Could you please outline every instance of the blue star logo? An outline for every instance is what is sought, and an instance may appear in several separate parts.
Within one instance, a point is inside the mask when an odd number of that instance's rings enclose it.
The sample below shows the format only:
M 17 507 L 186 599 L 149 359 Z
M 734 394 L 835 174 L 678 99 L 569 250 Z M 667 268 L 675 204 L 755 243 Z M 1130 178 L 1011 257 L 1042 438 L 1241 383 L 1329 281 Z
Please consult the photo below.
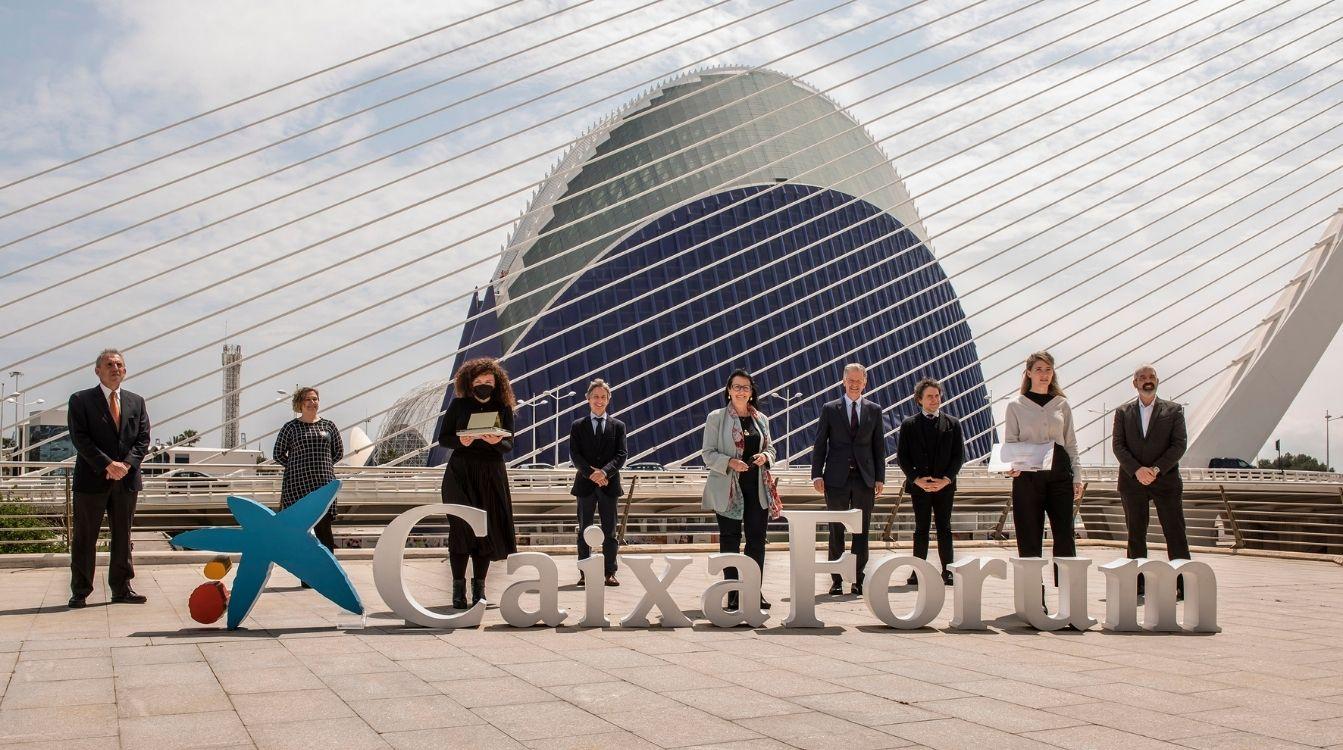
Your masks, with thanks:
M 347 574 L 330 551 L 317 540 L 310 530 L 326 513 L 334 501 L 341 482 L 335 480 L 312 492 L 278 513 L 249 498 L 229 496 L 226 502 L 241 528 L 204 528 L 185 532 L 173 538 L 173 544 L 191 549 L 241 554 L 228 604 L 227 628 L 232 631 L 246 618 L 267 581 L 274 565 L 280 565 L 332 602 L 354 614 L 364 614 L 361 601 Z

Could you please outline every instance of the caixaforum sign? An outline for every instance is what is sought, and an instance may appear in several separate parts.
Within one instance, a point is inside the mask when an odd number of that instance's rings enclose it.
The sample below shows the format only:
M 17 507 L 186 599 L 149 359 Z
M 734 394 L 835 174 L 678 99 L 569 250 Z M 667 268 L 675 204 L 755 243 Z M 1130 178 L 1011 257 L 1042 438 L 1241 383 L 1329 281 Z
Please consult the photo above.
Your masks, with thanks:
M 1204 562 L 1123 559 L 1100 566 L 1106 585 L 1105 630 L 1219 632 L 1216 622 L 1216 580 L 1212 568 Z M 1044 572 L 1051 561 L 1043 558 L 965 558 L 949 566 L 955 578 L 951 628 L 984 631 L 982 594 L 988 578 L 1005 579 L 1011 569 L 1015 613 L 1034 628 L 1050 631 L 1071 626 L 1083 631 L 1097 624 L 1087 608 L 1087 573 L 1093 561 L 1083 558 L 1052 558 L 1059 570 L 1059 605 L 1055 614 L 1047 613 L 1040 596 Z M 418 603 L 406 589 L 402 576 L 405 546 L 412 527 L 431 516 L 450 515 L 466 521 L 478 535 L 486 532 L 486 511 L 466 506 L 447 504 L 416 507 L 396 517 L 383 533 L 374 553 L 374 578 L 379 595 L 399 618 L 429 628 L 478 627 L 486 605 L 482 602 L 455 614 L 434 613 Z M 943 609 L 948 591 L 936 568 L 921 558 L 891 555 L 877 561 L 865 578 L 865 602 L 876 620 L 895 629 L 917 629 L 931 624 Z M 815 607 L 816 575 L 838 573 L 847 581 L 855 580 L 855 558 L 846 552 L 837 561 L 817 560 L 814 540 L 821 524 L 840 523 L 853 532 L 860 527 L 861 511 L 787 511 L 790 546 L 790 610 L 781 625 L 798 628 L 823 628 Z M 520 552 L 507 558 L 509 575 L 531 569 L 534 577 L 512 583 L 504 590 L 499 605 L 504 621 L 514 627 L 559 626 L 572 616 L 558 604 L 559 570 L 552 556 L 537 552 Z M 770 616 L 759 608 L 761 573 L 754 561 L 742 554 L 712 554 L 707 557 L 708 572 L 715 575 L 732 566 L 739 570 L 739 580 L 718 580 L 703 590 L 698 603 L 707 620 L 718 627 L 763 626 Z M 620 555 L 621 564 L 637 578 L 644 591 L 636 606 L 619 621 L 620 627 L 648 627 L 651 611 L 657 608 L 663 627 L 687 627 L 693 624 L 669 593 L 674 580 L 694 561 L 689 555 Z M 583 614 L 571 625 L 608 628 L 601 556 L 593 556 L 577 563 L 585 578 Z M 911 567 L 919 582 L 914 608 L 901 614 L 894 611 L 887 592 L 894 574 Z M 1183 577 L 1186 596 L 1183 623 L 1177 621 L 1176 577 Z M 728 592 L 739 592 L 740 610 L 724 611 L 723 604 Z M 1143 575 L 1146 595 L 1140 623 L 1138 615 L 1137 579 Z M 600 547 L 601 530 L 594 526 L 584 531 L 591 546 Z M 536 596 L 535 609 L 522 606 L 526 595 Z

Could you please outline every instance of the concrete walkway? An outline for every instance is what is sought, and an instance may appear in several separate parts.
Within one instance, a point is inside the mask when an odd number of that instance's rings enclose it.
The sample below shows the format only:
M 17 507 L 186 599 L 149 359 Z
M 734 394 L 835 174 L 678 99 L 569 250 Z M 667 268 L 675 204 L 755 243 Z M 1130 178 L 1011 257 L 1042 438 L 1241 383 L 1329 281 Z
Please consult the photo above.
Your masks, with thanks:
M 158 748 L 214 746 L 272 748 L 652 748 L 657 747 L 820 748 L 1197 748 L 1219 750 L 1343 747 L 1343 570 L 1332 563 L 1207 555 L 1218 575 L 1222 633 L 1214 636 L 1087 633 L 1045 634 L 1026 629 L 1012 616 L 1009 584 L 992 580 L 985 589 L 985 616 L 1002 616 L 988 634 L 948 631 L 951 602 L 931 629 L 902 633 L 880 626 L 860 599 L 819 597 L 823 630 L 787 630 L 776 626 L 787 613 L 786 555 L 771 554 L 766 567 L 766 595 L 776 604 L 769 628 L 718 630 L 701 621 L 693 629 L 511 629 L 491 607 L 480 630 L 439 632 L 403 628 L 376 597 L 369 562 L 345 563 L 372 614 L 365 629 L 335 629 L 354 620 L 277 569 L 244 630 L 233 634 L 189 621 L 186 597 L 203 579 L 196 565 L 140 566 L 135 584 L 150 604 L 105 606 L 106 592 L 96 592 L 85 610 L 67 611 L 68 572 L 60 569 L 0 570 L 0 742 L 7 748 Z M 448 568 L 437 560 L 406 563 L 412 590 L 428 607 L 447 603 Z M 701 554 L 672 589 L 677 601 L 690 611 L 708 580 Z M 620 588 L 608 590 L 608 616 L 615 622 L 631 609 L 642 590 L 627 573 Z M 582 612 L 572 558 L 561 558 L 561 605 Z M 1103 616 L 1103 580 L 1091 569 L 1092 616 Z M 489 580 L 495 598 L 508 581 L 500 565 Z M 902 588 L 893 593 L 897 611 L 908 609 L 913 596 Z M 1113 551 L 1083 549 L 1099 564 L 1115 558 Z M 1005 556 L 1000 550 L 964 550 L 960 553 Z

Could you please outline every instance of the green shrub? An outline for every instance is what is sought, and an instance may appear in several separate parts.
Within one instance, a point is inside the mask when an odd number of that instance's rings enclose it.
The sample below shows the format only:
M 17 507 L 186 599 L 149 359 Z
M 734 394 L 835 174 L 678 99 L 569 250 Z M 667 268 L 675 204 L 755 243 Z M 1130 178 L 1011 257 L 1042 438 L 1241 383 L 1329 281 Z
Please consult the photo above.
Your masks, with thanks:
M 48 527 L 62 527 L 62 519 L 58 516 L 43 516 L 34 505 L 8 498 L 0 503 L 0 554 L 60 552 L 65 551 L 65 546 L 58 538 L 58 534 Z

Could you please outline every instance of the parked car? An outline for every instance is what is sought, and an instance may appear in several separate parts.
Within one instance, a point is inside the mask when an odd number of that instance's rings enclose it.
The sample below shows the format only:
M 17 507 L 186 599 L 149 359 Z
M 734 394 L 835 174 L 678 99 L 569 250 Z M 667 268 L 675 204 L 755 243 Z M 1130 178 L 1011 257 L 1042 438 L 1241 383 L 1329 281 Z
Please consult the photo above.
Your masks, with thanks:
M 638 462 L 627 464 L 625 468 L 628 471 L 666 471 L 666 467 L 660 463 L 652 462 Z
M 207 493 L 227 491 L 230 482 L 219 479 L 200 471 L 188 469 L 180 469 L 164 473 L 158 477 L 165 481 L 167 493 Z
M 547 463 L 528 463 L 526 464 L 521 464 L 515 467 L 516 469 L 531 470 L 548 470 L 556 468 L 552 465 Z
M 1256 467 L 1241 458 L 1220 457 L 1210 459 L 1209 464 L 1209 468 L 1236 469 L 1252 469 Z

